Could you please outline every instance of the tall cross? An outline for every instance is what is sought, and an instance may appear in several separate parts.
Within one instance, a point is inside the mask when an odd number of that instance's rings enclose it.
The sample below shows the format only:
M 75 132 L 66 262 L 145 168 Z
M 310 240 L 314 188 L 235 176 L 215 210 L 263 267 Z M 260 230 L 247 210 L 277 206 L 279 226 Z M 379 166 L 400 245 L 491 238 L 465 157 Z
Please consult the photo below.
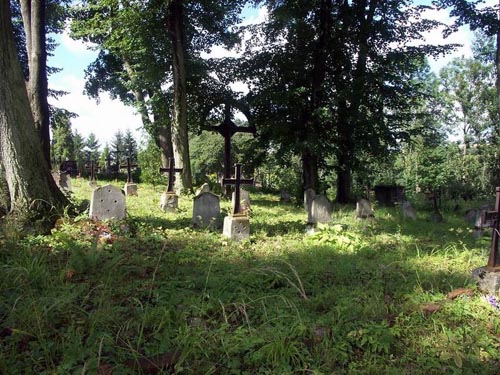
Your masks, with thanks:
M 180 173 L 184 169 L 180 168 L 175 168 L 175 159 L 170 157 L 169 162 L 169 167 L 167 168 L 161 168 L 159 169 L 160 173 L 164 172 L 168 172 L 168 183 L 167 192 L 174 192 L 173 188 L 174 186 L 175 178 L 175 174 L 176 172 Z
M 233 215 L 241 214 L 240 203 L 240 185 L 253 185 L 255 179 L 241 179 L 241 170 L 242 164 L 235 164 L 235 178 L 223 178 L 223 185 L 235 185 L 235 197 L 233 209 Z
M 498 247 L 499 241 L 499 236 L 500 222 L 499 218 L 500 206 L 500 187 L 496 187 L 496 194 L 495 211 L 490 211 L 485 213 L 485 218 L 483 221 L 487 223 L 489 221 L 493 230 L 491 248 L 487 266 L 488 271 L 500 271 L 500 256 Z
M 120 169 L 125 168 L 127 169 L 127 183 L 133 183 L 132 175 L 131 171 L 131 167 L 137 167 L 137 164 L 131 164 L 130 157 L 131 156 L 127 156 L 126 161 L 127 159 L 127 162 L 125 166 L 120 166 Z
M 255 135 L 256 130 L 254 126 L 246 127 L 237 126 L 231 119 L 231 109 L 230 105 L 226 104 L 225 109 L 224 119 L 222 123 L 217 126 L 209 126 L 205 129 L 212 131 L 215 131 L 224 137 L 224 178 L 230 178 L 231 170 L 231 139 L 234 134 L 239 132 L 242 133 L 251 133 Z
M 95 163 L 95 160 L 91 160 L 90 165 L 90 182 L 96 182 L 95 171 L 97 167 Z

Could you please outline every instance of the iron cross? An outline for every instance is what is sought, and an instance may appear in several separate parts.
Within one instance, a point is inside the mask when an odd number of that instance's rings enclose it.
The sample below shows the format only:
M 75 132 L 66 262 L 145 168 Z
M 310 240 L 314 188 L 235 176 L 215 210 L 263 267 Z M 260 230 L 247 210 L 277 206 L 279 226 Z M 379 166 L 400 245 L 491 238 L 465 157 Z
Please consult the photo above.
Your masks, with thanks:
M 495 211 L 489 212 L 490 218 L 493 222 L 492 229 L 493 230 L 492 237 L 492 241 L 490 253 L 487 268 L 490 271 L 500 271 L 500 259 L 498 246 L 499 242 L 499 231 L 500 227 L 498 217 L 500 209 L 500 187 L 496 187 L 496 196 Z
M 180 173 L 184 169 L 180 168 L 175 168 L 175 159 L 170 157 L 169 162 L 169 168 L 161 168 L 159 169 L 160 173 L 164 172 L 168 172 L 168 183 L 167 192 L 174 192 L 173 188 L 175 180 L 175 174 L 176 172 Z
M 137 167 L 137 164 L 131 164 L 130 157 L 131 156 L 127 156 L 126 161 L 127 159 L 127 164 L 124 166 L 120 166 L 120 169 L 125 168 L 127 169 L 127 183 L 133 183 L 132 175 L 131 171 L 131 167 Z
M 233 209 L 233 215 L 241 214 L 240 203 L 240 185 L 253 185 L 255 179 L 241 179 L 241 170 L 242 164 L 235 164 L 235 178 L 223 178 L 223 185 L 235 185 L 235 197 Z

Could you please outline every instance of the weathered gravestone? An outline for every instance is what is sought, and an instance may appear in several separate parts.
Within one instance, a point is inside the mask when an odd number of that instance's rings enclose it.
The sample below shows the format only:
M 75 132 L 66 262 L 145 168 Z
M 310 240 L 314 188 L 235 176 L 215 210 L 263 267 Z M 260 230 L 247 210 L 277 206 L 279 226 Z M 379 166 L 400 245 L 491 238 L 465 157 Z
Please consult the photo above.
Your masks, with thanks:
M 327 223 L 331 222 L 332 220 L 333 207 L 331 203 L 325 195 L 320 194 L 315 196 L 311 203 L 310 213 L 308 216 L 308 224 Z
M 241 192 L 240 185 L 245 184 L 253 184 L 255 179 L 241 179 L 241 164 L 235 164 L 235 178 L 223 178 L 223 185 L 235 185 L 234 198 L 232 201 L 232 214 L 225 217 L 223 227 L 223 235 L 234 240 L 241 240 L 249 237 L 250 233 L 250 225 L 248 216 L 244 213 L 242 211 L 240 203 L 240 194 Z
M 68 193 L 72 191 L 71 184 L 71 179 L 69 174 L 65 172 L 53 172 L 52 175 L 57 185 L 64 193 Z
M 126 215 L 126 209 L 125 196 L 123 191 L 117 187 L 110 185 L 106 185 L 95 189 L 92 192 L 89 215 L 91 219 L 95 220 L 118 219 L 124 219 Z
M 211 192 L 211 191 L 210 187 L 208 183 L 204 183 L 200 188 L 196 190 L 195 196 L 197 196 L 203 193 L 207 192 Z
M 487 265 L 473 270 L 472 274 L 473 278 L 477 281 L 479 290 L 490 293 L 496 293 L 500 288 L 500 255 L 498 247 L 499 243 L 499 236 L 500 222 L 499 218 L 500 206 L 500 187 L 496 187 L 496 196 L 495 211 L 485 211 L 483 219 L 483 225 L 488 226 L 492 228 L 492 239 L 489 257 Z
M 195 197 L 193 201 L 193 224 L 195 227 L 202 228 L 216 229 L 221 227 L 221 219 L 220 200 L 219 196 L 214 194 L 209 191 L 205 191 Z
M 160 205 L 161 209 L 165 212 L 176 212 L 178 208 L 178 197 L 174 190 L 175 176 L 175 172 L 182 172 L 183 168 L 175 168 L 175 159 L 170 157 L 169 168 L 160 168 L 160 172 L 168 172 L 168 184 L 167 189 L 162 195 L 160 201 Z
M 416 210 L 411 204 L 409 201 L 404 200 L 402 204 L 402 208 L 403 218 L 405 219 L 409 218 L 408 219 L 416 220 L 417 216 Z
M 362 198 L 362 199 L 358 200 L 356 206 L 356 218 L 359 219 L 374 218 L 374 211 L 370 202 L 366 199 Z

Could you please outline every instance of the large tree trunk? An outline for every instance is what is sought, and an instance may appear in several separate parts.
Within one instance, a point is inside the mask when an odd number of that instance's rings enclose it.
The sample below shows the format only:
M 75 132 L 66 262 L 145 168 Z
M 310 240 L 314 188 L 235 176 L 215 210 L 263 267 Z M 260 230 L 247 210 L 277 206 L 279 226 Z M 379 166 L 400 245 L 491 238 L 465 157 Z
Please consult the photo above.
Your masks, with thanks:
M 497 100 L 497 110 L 499 118 L 500 118 L 500 27 L 496 35 L 496 57 L 495 61 L 496 75 L 496 80 Z M 499 1 L 499 7 L 498 14 L 499 24 L 500 22 L 500 0 Z M 500 129 L 497 129 L 497 130 L 496 134 L 500 135 Z
M 186 76 L 185 65 L 184 46 L 183 11 L 182 0 L 172 0 L 169 6 L 169 12 L 167 22 L 167 27 L 172 45 L 173 76 L 174 86 L 174 110 L 172 131 L 172 135 L 175 160 L 178 167 L 183 169 L 181 174 L 183 189 L 192 191 L 192 179 L 190 163 L 187 122 Z
M 68 202 L 56 185 L 51 175 L 49 165 L 44 157 L 39 138 L 34 126 L 34 121 L 22 72 L 16 53 L 11 22 L 10 10 L 8 1 L 0 1 L 0 67 L 0 157 L 5 171 L 5 175 L 10 197 L 10 213 L 22 227 L 40 230 L 46 230 L 51 224 L 51 219 L 56 218 L 51 212 Z
M 21 0 L 21 10 L 26 38 L 29 73 L 29 80 L 27 84 L 28 94 L 34 121 L 40 138 L 44 157 L 50 166 L 50 124 L 48 98 L 47 59 L 46 45 L 45 18 L 46 0 Z

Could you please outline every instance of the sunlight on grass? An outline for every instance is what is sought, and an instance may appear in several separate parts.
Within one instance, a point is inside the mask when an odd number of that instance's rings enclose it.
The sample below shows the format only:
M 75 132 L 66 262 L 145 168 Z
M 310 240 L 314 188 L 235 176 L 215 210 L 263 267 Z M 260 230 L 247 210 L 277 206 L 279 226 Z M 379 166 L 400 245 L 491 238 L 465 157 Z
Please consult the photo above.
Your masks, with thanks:
M 192 229 L 192 197 L 181 197 L 179 212 L 166 214 L 159 209 L 159 199 L 163 188 L 139 184 L 139 197 L 127 197 L 127 219 L 122 222 L 93 223 L 87 219 L 88 211 L 77 218 L 62 218 L 50 236 L 28 237 L 16 242 L 6 241 L 0 248 L 0 373 L 104 373 L 111 369 L 117 374 L 165 372 L 184 374 L 307 374 L 459 373 L 494 374 L 499 362 L 500 312 L 490 305 L 476 289 L 470 275 L 473 269 L 486 263 L 490 237 L 474 240 L 465 222 L 457 213 L 445 212 L 446 221 L 440 225 L 426 221 L 423 213 L 414 221 L 404 221 L 397 209 L 377 207 L 375 223 L 355 220 L 353 206 L 337 207 L 332 225 L 320 226 L 315 235 L 305 235 L 306 214 L 302 207 L 280 201 L 271 194 L 252 193 L 251 238 L 241 242 L 232 242 L 217 232 Z M 73 182 L 75 202 L 90 200 L 91 189 L 83 179 Z M 468 288 L 472 291 L 450 300 L 447 294 L 458 288 Z M 222 200 L 223 211 L 229 210 L 230 202 Z

